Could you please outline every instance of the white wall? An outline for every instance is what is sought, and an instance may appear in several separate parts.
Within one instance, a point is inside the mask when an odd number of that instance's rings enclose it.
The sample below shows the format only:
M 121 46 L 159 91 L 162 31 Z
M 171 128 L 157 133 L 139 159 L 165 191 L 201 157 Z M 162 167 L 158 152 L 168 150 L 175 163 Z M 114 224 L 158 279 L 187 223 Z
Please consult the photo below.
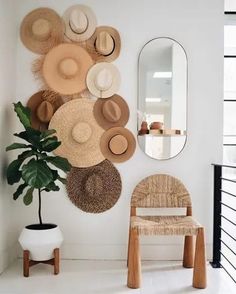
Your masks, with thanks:
M 115 62 L 121 72 L 122 82 L 119 92 L 128 102 L 130 109 L 130 119 L 127 126 L 136 134 L 137 76 L 137 65 L 138 55 L 143 45 L 152 38 L 164 36 L 170 37 L 180 42 L 186 50 L 188 57 L 189 78 L 188 101 L 188 137 L 186 147 L 180 155 L 173 159 L 165 161 L 156 161 L 146 156 L 138 146 L 134 155 L 130 160 L 122 164 L 116 165 L 121 174 L 123 186 L 121 197 L 115 207 L 105 213 L 95 215 L 84 213 L 77 208 L 68 200 L 64 188 L 59 192 L 43 196 L 43 216 L 45 221 L 57 223 L 63 231 L 65 240 L 62 252 L 62 258 L 110 258 L 121 259 L 126 257 L 129 215 L 129 204 L 132 191 L 137 183 L 146 176 L 155 173 L 168 173 L 181 179 L 186 185 L 192 195 L 194 214 L 206 228 L 207 245 L 212 243 L 212 171 L 211 162 L 220 162 L 222 150 L 222 106 L 223 56 L 223 0 L 151 0 L 147 1 L 123 0 L 116 1 L 106 0 L 73 1 L 69 0 L 52 0 L 44 1 L 20 0 L 18 10 L 18 30 L 21 20 L 28 11 L 40 6 L 49 6 L 61 13 L 70 5 L 81 2 L 90 6 L 97 15 L 99 25 L 111 25 L 118 29 L 121 35 L 122 43 L 122 50 L 119 59 Z M 34 56 L 21 43 L 18 36 L 17 57 L 17 78 L 16 97 L 24 102 L 37 90 L 37 85 L 34 81 L 30 71 L 31 62 Z M 182 257 L 181 247 L 179 238 L 154 239 L 146 238 L 142 240 L 143 246 L 143 258 L 177 259 Z M 20 199 L 14 207 L 15 228 L 19 233 L 24 225 L 37 221 L 37 198 L 30 208 L 24 206 Z

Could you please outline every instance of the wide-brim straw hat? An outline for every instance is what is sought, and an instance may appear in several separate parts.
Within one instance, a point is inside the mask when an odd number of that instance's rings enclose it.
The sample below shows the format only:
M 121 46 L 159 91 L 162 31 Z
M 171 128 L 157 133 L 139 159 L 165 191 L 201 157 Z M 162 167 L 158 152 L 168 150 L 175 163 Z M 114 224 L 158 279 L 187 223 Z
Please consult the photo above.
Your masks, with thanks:
M 106 98 L 110 97 L 115 94 L 118 90 L 120 86 L 120 80 L 121 80 L 119 71 L 115 65 L 111 63 L 106 62 L 102 62 L 96 64 L 92 66 L 88 72 L 86 82 L 87 82 L 87 86 L 90 92 L 95 96 L 99 98 Z
M 86 40 L 90 38 L 93 34 L 96 28 L 97 22 L 96 17 L 92 9 L 84 5 L 74 5 L 67 9 L 63 15 L 64 22 L 65 24 L 65 37 L 71 41 L 76 42 L 81 42 Z
M 98 98 L 94 106 L 94 116 L 96 120 L 101 127 L 106 130 L 113 127 L 124 126 L 125 126 L 128 121 L 129 117 L 129 108 L 125 100 L 120 96 L 116 94 L 112 96 L 112 97 L 104 99 Z
M 132 157 L 136 147 L 136 141 L 133 135 L 128 129 L 121 127 L 116 127 L 114 128 L 108 129 L 103 135 L 101 138 L 100 143 L 100 147 L 103 154 L 105 158 L 113 162 L 117 162 L 117 163 L 126 161 L 127 160 Z
M 86 50 L 79 46 L 75 44 L 65 44 L 65 43 L 57 46 L 50 50 L 47 54 L 45 58 L 43 63 L 42 74 L 45 81 L 49 88 L 54 91 L 62 95 L 71 95 L 79 93 L 86 89 L 86 77 L 89 69 L 94 63 L 91 57 Z
M 20 33 L 21 39 L 24 45 L 30 50 L 36 53 L 43 54 L 47 53 L 50 49 L 63 41 L 64 35 L 64 24 L 60 16 L 53 10 L 49 8 L 39 8 L 32 11 L 24 17 L 23 21 L 22 21 L 20 29 Z
M 121 193 L 122 188 L 122 184 L 120 175 L 118 171 L 110 161 L 106 160 L 97 165 L 87 168 L 72 168 L 69 173 L 67 177 L 67 191 L 69 199 L 74 203 L 77 207 L 86 212 L 93 213 L 100 213 L 110 209 L 115 205 L 119 198 Z
M 87 49 L 92 56 L 95 61 L 98 62 L 111 62 L 118 58 L 120 53 L 121 47 L 121 41 L 119 32 L 114 28 L 109 26 L 99 26 L 101 27 L 97 27 L 94 33 L 90 39 L 86 41 L 86 45 Z
M 47 96 L 44 91 L 41 91 L 36 93 L 30 97 L 27 103 L 27 107 L 29 107 L 31 112 L 31 124 L 34 129 L 41 130 L 46 130 L 51 119 L 53 115 L 60 106 L 64 103 L 62 98 L 59 96 L 51 102 L 47 100 Z
M 72 100 L 66 103 L 59 108 L 53 116 L 49 125 L 49 129 L 56 129 L 56 135 L 61 144 L 54 152 L 57 155 L 67 158 L 73 167 L 87 167 L 95 165 L 99 163 L 105 159 L 100 149 L 99 142 L 104 131 L 97 123 L 93 115 L 94 100 L 82 98 Z

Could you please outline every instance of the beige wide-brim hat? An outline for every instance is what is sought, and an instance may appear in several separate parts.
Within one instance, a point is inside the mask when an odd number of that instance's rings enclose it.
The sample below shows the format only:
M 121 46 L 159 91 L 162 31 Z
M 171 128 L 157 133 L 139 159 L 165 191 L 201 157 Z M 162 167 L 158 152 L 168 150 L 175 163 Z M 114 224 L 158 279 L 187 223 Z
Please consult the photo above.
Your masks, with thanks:
M 82 210 L 86 212 L 93 213 L 100 213 L 110 209 L 115 205 L 119 198 L 121 193 L 122 186 L 120 174 L 111 162 L 107 160 L 105 160 L 97 165 L 87 168 L 72 168 L 69 173 L 67 177 L 67 190 L 68 196 L 72 203 Z
M 126 161 L 127 160 L 132 157 L 136 147 L 136 141 L 133 135 L 128 129 L 121 127 L 116 127 L 114 128 L 108 129 L 103 135 L 101 138 L 100 143 L 100 147 L 103 154 L 105 158 L 113 162 L 117 162 L 117 163 Z
M 51 119 L 53 115 L 60 106 L 64 103 L 62 98 L 59 96 L 51 102 L 47 100 L 47 96 L 44 91 L 41 91 L 36 93 L 30 97 L 27 103 L 27 107 L 29 107 L 31 112 L 31 124 L 34 129 L 41 130 L 46 130 Z
M 104 131 L 97 123 L 93 115 L 93 108 L 95 102 L 90 99 L 83 98 L 72 100 L 66 103 L 59 108 L 53 116 L 49 125 L 49 129 L 56 129 L 56 135 L 61 144 L 54 152 L 57 155 L 67 158 L 73 167 L 87 167 L 95 165 L 99 163 L 105 159 L 100 149 L 99 142 L 100 144 L 100 139 Z
M 125 100 L 120 96 L 116 94 L 112 96 L 112 97 L 104 99 L 98 98 L 94 106 L 94 116 L 96 120 L 101 127 L 106 130 L 113 127 L 124 126 L 125 126 L 128 121 L 129 117 L 129 108 Z
M 96 28 L 97 22 L 96 17 L 92 9 L 84 5 L 74 5 L 67 9 L 63 15 L 64 22 L 65 24 L 65 37 L 71 41 L 76 42 L 81 42 L 86 40 L 90 38 L 93 34 Z
M 32 11 L 25 16 L 21 24 L 20 31 L 20 36 L 23 43 L 28 49 L 36 53 L 42 54 L 46 54 L 50 49 L 63 41 L 64 35 L 64 24 L 60 16 L 53 10 L 49 8 L 39 8 Z
M 96 64 L 92 66 L 88 72 L 86 82 L 87 82 L 87 86 L 90 92 L 95 96 L 99 98 L 106 98 L 110 97 L 115 94 L 118 90 L 120 86 L 120 83 L 121 79 L 119 71 L 115 65 L 111 63 L 106 62 L 102 62 Z
M 86 46 L 88 51 L 96 62 L 111 62 L 118 58 L 120 53 L 121 47 L 121 41 L 119 32 L 114 28 L 113 27 L 105 26 L 99 26 L 101 27 L 97 27 L 94 33 L 90 39 L 86 41 Z
M 65 43 L 57 46 L 50 50 L 45 57 L 43 64 L 42 72 L 43 78 L 50 89 L 62 95 L 71 95 L 79 93 L 86 89 L 86 77 L 88 72 L 90 68 L 94 63 L 90 55 L 81 47 L 75 44 L 65 44 Z

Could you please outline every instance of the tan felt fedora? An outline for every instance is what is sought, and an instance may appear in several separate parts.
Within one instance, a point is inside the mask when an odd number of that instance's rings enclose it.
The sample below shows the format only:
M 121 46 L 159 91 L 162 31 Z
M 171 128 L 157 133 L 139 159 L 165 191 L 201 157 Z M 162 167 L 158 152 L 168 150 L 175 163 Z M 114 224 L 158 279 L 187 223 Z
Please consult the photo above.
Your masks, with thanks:
M 30 97 L 27 103 L 27 107 L 29 107 L 31 111 L 31 123 L 33 128 L 35 129 L 42 130 L 46 130 L 51 119 L 56 110 L 64 103 L 61 97 L 59 96 L 52 102 L 47 101 L 47 96 L 46 96 L 44 91 L 41 91 L 36 93 Z
M 135 150 L 136 146 L 136 141 L 133 135 L 128 129 L 121 127 L 116 127 L 109 129 L 105 132 L 101 138 L 100 143 L 100 147 L 103 154 L 105 158 L 113 162 L 117 162 L 117 163 L 126 161 L 127 160 L 132 156 Z
M 75 99 L 68 102 L 61 106 L 53 116 L 50 122 L 49 129 L 55 129 L 59 141 L 61 141 L 61 145 L 56 149 L 54 153 L 60 156 L 67 158 L 73 167 L 87 167 L 95 165 L 99 163 L 105 159 L 100 149 L 99 145 L 100 139 L 104 131 L 97 123 L 93 115 L 94 100 L 83 98 L 80 99 Z
M 95 96 L 101 98 L 106 98 L 110 97 L 115 94 L 118 90 L 120 86 L 120 75 L 119 71 L 116 66 L 111 63 L 106 62 L 102 62 L 96 64 L 91 67 L 87 75 L 87 79 L 86 80 L 89 91 Z
M 111 62 L 115 60 L 119 56 L 121 48 L 121 42 L 119 33 L 115 28 L 107 26 L 99 26 L 101 27 L 97 27 L 94 33 L 91 38 L 87 40 L 86 45 L 89 52 L 92 56 L 95 61 L 96 59 L 96 62 Z
M 94 115 L 96 120 L 101 127 L 106 130 L 107 129 L 114 127 L 123 126 L 125 126 L 128 121 L 129 117 L 129 108 L 125 100 L 120 96 L 116 94 L 112 96 L 112 97 L 104 99 L 98 98 L 94 106 Z
M 93 213 L 100 213 L 110 209 L 115 205 L 119 198 L 121 193 L 122 186 L 120 174 L 111 162 L 107 160 L 105 160 L 97 165 L 87 168 L 72 168 L 69 173 L 67 177 L 67 190 L 68 196 L 72 203 L 82 210 L 86 212 Z
M 88 7 L 84 5 L 74 5 L 67 9 L 64 14 L 63 17 L 65 24 L 65 34 L 66 38 L 74 42 L 81 42 L 86 40 L 90 38 L 93 34 L 96 28 L 97 22 L 96 17 L 92 10 Z
M 47 54 L 44 60 L 43 65 L 42 74 L 45 81 L 49 88 L 54 91 L 62 95 L 71 95 L 79 93 L 86 89 L 86 76 L 90 68 L 94 63 L 90 55 L 81 47 L 75 44 L 65 44 L 65 43 L 57 46 L 50 50 Z
M 53 10 L 49 8 L 39 8 L 32 11 L 24 17 L 23 21 L 22 21 L 20 29 L 20 33 L 21 39 L 24 45 L 30 50 L 36 53 L 42 54 L 46 54 L 50 49 L 63 41 L 64 33 L 64 24 L 60 16 Z

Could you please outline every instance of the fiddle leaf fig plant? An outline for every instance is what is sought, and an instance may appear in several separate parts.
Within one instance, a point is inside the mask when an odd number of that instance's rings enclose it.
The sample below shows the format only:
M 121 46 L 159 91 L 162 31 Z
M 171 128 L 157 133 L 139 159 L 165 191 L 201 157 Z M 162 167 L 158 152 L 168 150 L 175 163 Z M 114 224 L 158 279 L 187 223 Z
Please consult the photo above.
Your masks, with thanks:
M 6 149 L 6 151 L 17 150 L 22 150 L 23 152 L 19 154 L 17 158 L 10 163 L 7 169 L 7 178 L 8 184 L 12 185 L 18 183 L 20 184 L 13 195 L 14 200 L 18 199 L 23 193 L 23 201 L 25 205 L 30 205 L 32 202 L 34 193 L 37 192 L 39 200 L 38 215 L 40 225 L 42 225 L 41 206 L 41 193 L 44 192 L 59 191 L 60 187 L 57 185 L 57 181 L 59 181 L 66 185 L 66 180 L 59 175 L 58 169 L 66 173 L 70 170 L 71 166 L 67 159 L 57 156 L 53 156 L 48 153 L 56 149 L 61 144 L 55 135 L 56 130 L 50 130 L 42 131 L 33 129 L 31 125 L 30 114 L 30 109 L 22 105 L 21 102 L 14 103 L 14 110 L 24 128 L 24 131 L 13 135 L 25 141 L 25 143 L 20 143 L 16 142 L 10 145 Z

